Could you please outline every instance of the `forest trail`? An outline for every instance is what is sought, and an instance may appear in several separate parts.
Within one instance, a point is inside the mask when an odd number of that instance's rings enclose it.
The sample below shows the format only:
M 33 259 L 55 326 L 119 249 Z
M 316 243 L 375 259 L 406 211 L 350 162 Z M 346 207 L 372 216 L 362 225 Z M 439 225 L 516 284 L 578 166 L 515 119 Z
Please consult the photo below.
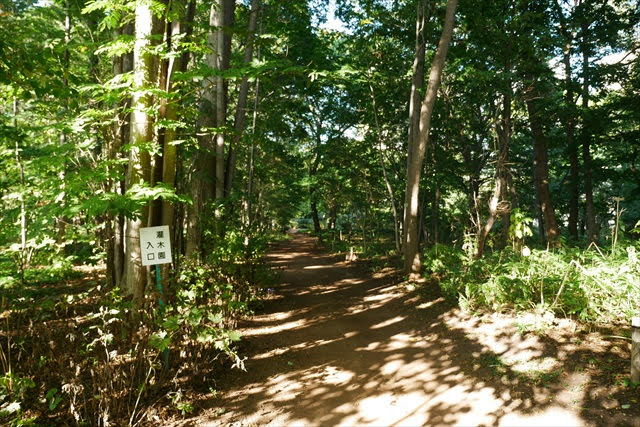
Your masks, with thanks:
M 247 372 L 232 370 L 216 382 L 217 396 L 209 396 L 196 403 L 206 409 L 196 418 L 179 422 L 180 426 L 221 425 L 225 426 L 360 425 L 394 426 L 399 425 L 609 425 L 613 422 L 624 425 L 635 425 L 639 418 L 620 413 L 619 408 L 607 409 L 589 372 L 558 369 L 553 360 L 562 364 L 595 354 L 587 336 L 573 349 L 560 331 L 556 343 L 549 338 L 522 336 L 509 324 L 494 316 L 484 320 L 466 315 L 437 295 L 419 295 L 398 284 L 399 278 L 390 273 L 369 274 L 322 251 L 311 237 L 295 233 L 290 241 L 277 245 L 268 256 L 270 264 L 282 271 L 281 284 L 259 312 L 242 324 L 243 341 L 241 352 L 246 358 Z M 537 362 L 533 373 L 558 372 L 560 380 L 546 382 L 543 374 L 538 378 L 516 370 Z

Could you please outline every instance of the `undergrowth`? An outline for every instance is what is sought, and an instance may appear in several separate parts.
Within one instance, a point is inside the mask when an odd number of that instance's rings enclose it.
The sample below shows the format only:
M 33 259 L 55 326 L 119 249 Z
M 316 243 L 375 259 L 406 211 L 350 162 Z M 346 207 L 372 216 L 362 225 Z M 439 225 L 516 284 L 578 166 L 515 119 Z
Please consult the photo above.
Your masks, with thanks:
M 588 250 L 564 247 L 548 250 L 526 248 L 521 254 L 509 248 L 486 255 L 483 259 L 474 259 L 462 250 L 440 244 L 429 249 L 424 257 L 424 271 L 437 279 L 444 295 L 458 300 L 462 308 L 472 310 L 484 308 L 497 311 L 509 308 L 519 310 L 529 309 L 535 306 L 552 310 L 558 314 L 575 317 L 584 322 L 616 322 L 629 320 L 637 312 L 640 301 L 640 265 L 637 246 L 628 243 L 606 253 L 595 246 Z
M 371 270 L 376 271 L 388 267 L 393 267 L 397 266 L 398 258 L 392 238 L 387 236 L 379 237 L 375 239 L 363 240 L 362 236 L 351 233 L 342 233 L 338 230 L 324 230 L 320 233 L 312 233 L 318 238 L 320 243 L 330 252 L 340 254 L 349 254 L 353 251 L 357 259 L 366 260 L 367 264 Z
M 243 359 L 236 349 L 240 334 L 234 329 L 238 318 L 250 312 L 250 303 L 260 297 L 258 289 L 268 287 L 275 279 L 261 257 L 266 241 L 255 238 L 248 245 L 239 233 L 228 232 L 222 242 L 209 250 L 207 258 L 199 262 L 183 261 L 179 276 L 171 278 L 162 295 L 154 288 L 148 287 L 143 305 L 139 308 L 123 297 L 118 288 L 107 289 L 101 276 L 77 278 L 74 273 L 55 275 L 45 268 L 36 269 L 26 288 L 21 288 L 12 280 L 6 280 L 0 292 L 0 424 L 13 426 L 26 425 L 155 425 L 163 419 L 186 415 L 197 409 L 189 397 L 197 392 L 215 390 L 215 378 L 224 370 L 243 367 Z M 149 283 L 154 283 L 152 270 Z

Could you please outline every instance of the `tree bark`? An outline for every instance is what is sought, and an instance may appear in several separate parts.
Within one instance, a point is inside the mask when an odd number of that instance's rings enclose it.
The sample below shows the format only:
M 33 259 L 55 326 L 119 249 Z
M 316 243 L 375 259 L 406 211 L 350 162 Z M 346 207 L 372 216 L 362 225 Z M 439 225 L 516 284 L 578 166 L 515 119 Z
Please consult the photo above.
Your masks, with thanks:
M 585 201 L 587 225 L 587 237 L 589 242 L 594 243 L 598 243 L 598 233 L 595 215 L 595 210 L 593 192 L 591 156 L 590 148 L 591 140 L 589 121 L 589 88 L 590 84 L 589 77 L 590 72 L 589 67 L 590 55 L 587 37 L 588 29 L 588 25 L 585 21 L 581 23 L 582 39 L 583 75 L 582 102 L 583 117 L 582 124 L 582 155 L 584 175 L 584 181 Z
M 121 283 L 124 270 L 124 217 L 119 214 L 110 214 L 107 219 L 107 278 L 109 286 L 115 286 Z M 105 147 L 106 156 L 109 161 L 117 160 L 122 158 L 122 146 L 129 141 L 130 119 L 129 109 L 131 104 L 131 98 L 127 98 L 115 104 L 114 109 L 116 113 L 111 128 L 110 137 Z M 114 58 L 112 66 L 114 77 L 133 71 L 133 51 Z M 106 190 L 118 194 L 124 194 L 124 182 L 120 179 L 114 179 L 108 178 L 106 182 Z M 130 23 L 116 30 L 116 37 L 122 35 L 134 35 L 134 23 Z M 125 168 L 115 163 L 107 167 L 110 175 L 113 170 L 117 170 L 117 175 L 124 176 Z
M 321 230 L 321 226 L 319 217 L 319 213 L 317 208 L 316 193 L 317 190 L 314 183 L 312 182 L 309 187 L 310 207 L 312 218 L 314 225 L 314 231 L 318 234 Z M 318 169 L 320 157 L 318 152 L 314 161 L 314 163 L 310 169 L 309 174 L 311 181 L 313 181 Z
M 417 5 L 415 31 L 415 43 L 414 60 L 412 68 L 412 81 L 409 105 L 409 122 L 408 145 L 410 151 L 419 132 L 420 118 L 420 109 L 421 99 L 420 90 L 424 85 L 426 44 L 424 34 L 426 22 L 426 2 L 423 0 L 419 0 Z
M 150 95 L 140 93 L 141 90 L 149 89 L 153 84 L 155 57 L 149 52 L 151 45 L 151 38 L 153 31 L 153 14 L 148 4 L 140 1 L 136 4 L 135 17 L 134 74 L 133 78 L 134 92 L 132 99 L 132 109 L 130 135 L 130 142 L 132 146 L 129 153 L 129 163 L 127 177 L 127 188 L 131 189 L 134 184 L 150 183 L 151 173 L 150 154 L 142 145 L 150 143 L 153 138 L 153 129 L 151 117 L 146 113 L 153 103 Z M 144 207 L 137 218 L 128 218 L 125 225 L 126 247 L 126 265 L 123 288 L 127 295 L 130 295 L 137 304 L 141 304 L 143 299 L 145 286 L 147 281 L 147 269 L 142 266 L 141 251 L 139 235 L 140 228 L 147 225 L 148 211 Z
M 71 37 L 71 21 L 69 0 L 65 0 L 65 7 L 64 36 L 63 69 L 64 76 L 62 79 L 63 87 L 67 92 L 69 85 L 68 78 L 66 77 L 69 73 L 70 63 L 70 54 L 69 45 Z M 63 167 L 58 176 L 61 187 L 60 207 L 64 209 L 67 204 L 67 188 L 66 184 L 67 168 L 68 162 L 66 158 L 65 159 Z M 57 232 L 57 242 L 59 245 L 63 243 L 66 232 L 66 225 L 69 218 L 61 217 L 56 218 Z M 60 146 L 65 147 L 68 141 L 67 134 L 67 129 L 62 129 L 60 136 Z M 68 97 L 65 97 L 62 102 L 65 112 L 68 112 L 69 106 Z
M 543 219 L 546 239 L 548 244 L 554 244 L 559 235 L 559 229 L 556 220 L 551 198 L 549 187 L 548 152 L 546 139 L 543 130 L 541 112 L 538 103 L 538 95 L 536 89 L 532 89 L 528 91 L 525 99 L 534 143 L 534 155 L 535 183 L 537 191 L 539 195 L 539 201 Z
M 560 20 L 560 31 L 564 39 L 565 45 L 563 52 L 563 62 L 565 74 L 564 78 L 565 88 L 565 102 L 567 110 L 567 114 L 565 122 L 566 134 L 566 139 L 569 161 L 569 207 L 568 230 L 569 234 L 574 240 L 578 240 L 579 202 L 579 169 L 578 144 L 575 138 L 576 117 L 575 116 L 575 98 L 572 85 L 571 67 L 572 44 L 574 39 L 574 35 L 566 19 L 562 9 L 562 5 L 559 1 L 554 3 L 554 7 Z M 573 4 L 571 9 L 573 14 Z
M 236 166 L 236 161 L 238 146 L 244 134 L 245 130 L 247 111 L 247 103 L 249 87 L 249 80 L 248 76 L 244 76 L 240 85 L 236 110 L 234 118 L 234 135 L 230 144 L 227 162 L 224 193 L 226 198 L 231 194 Z M 260 0 L 252 0 L 248 26 L 248 31 L 244 59 L 245 66 L 248 66 L 252 60 L 255 35 L 260 5 Z
M 434 246 L 439 244 L 440 227 L 439 225 L 440 209 L 440 202 L 441 194 L 440 189 L 438 186 L 435 190 L 432 205 L 432 225 L 431 223 L 432 231 L 432 238 Z
M 338 208 L 339 209 L 337 204 L 333 203 L 331 206 L 329 214 L 328 228 L 332 230 L 335 230 L 336 226 L 338 212 Z
M 479 259 L 483 256 L 487 238 L 499 214 L 502 214 L 503 225 L 508 230 L 510 213 L 507 191 L 507 176 L 508 172 L 506 166 L 509 154 L 510 132 L 511 108 L 511 94 L 510 89 L 503 94 L 502 118 L 496 124 L 496 133 L 498 137 L 497 157 L 494 178 L 495 183 L 493 194 L 489 202 L 489 216 L 483 226 L 479 223 L 475 257 Z
M 449 45 L 451 40 L 455 18 L 455 11 L 459 0 L 448 0 L 447 5 L 444 25 L 436 53 L 432 64 L 426 93 L 421 105 L 419 131 L 413 143 L 409 148 L 408 157 L 407 180 L 405 199 L 404 229 L 405 233 L 404 239 L 405 273 L 409 274 L 412 280 L 419 278 L 421 267 L 418 246 L 418 220 L 419 190 L 421 171 L 428 142 L 431 123 L 431 119 Z
M 24 165 L 22 161 L 21 150 L 19 146 L 18 140 L 16 137 L 15 144 L 15 152 L 14 152 L 16 164 L 19 172 L 20 188 L 20 193 L 19 197 L 20 203 L 20 240 L 21 242 L 19 258 L 19 271 L 21 279 L 21 285 L 24 286 L 24 270 L 26 266 L 27 256 L 26 257 L 27 234 L 27 228 L 26 205 L 24 197 L 25 191 L 25 172 Z M 18 125 L 18 100 L 14 95 L 13 100 L 13 125 L 17 133 Z
M 502 135 L 499 139 L 501 144 L 500 163 L 500 183 L 502 192 L 501 197 L 504 203 L 506 203 L 508 208 L 502 213 L 502 225 L 503 229 L 502 238 L 502 243 L 503 247 L 507 247 L 509 240 L 509 230 L 511 223 L 511 207 L 509 187 L 510 182 L 509 178 L 510 172 L 508 165 L 510 156 L 509 154 L 511 139 L 511 81 L 509 81 L 507 90 L 503 95 L 503 102 L 501 130 Z
M 570 165 L 569 206 L 569 211 L 568 230 L 571 237 L 576 240 L 578 239 L 579 203 L 579 169 L 578 144 L 575 138 L 575 118 L 574 114 L 575 102 L 573 92 L 571 86 L 571 66 L 570 62 L 571 48 L 571 44 L 568 40 L 563 56 L 565 70 L 565 79 L 566 91 L 565 98 L 567 107 L 571 109 L 566 120 L 566 134 Z
M 498 205 L 502 191 L 502 180 L 500 175 L 499 166 L 496 166 L 496 170 L 494 179 L 495 181 L 495 185 L 493 194 L 489 202 L 489 216 L 484 226 L 481 226 L 477 238 L 477 244 L 475 257 L 478 259 L 482 258 L 487 238 L 494 224 L 498 211 Z
M 218 202 L 224 198 L 225 178 L 225 152 L 226 136 L 225 131 L 227 112 L 227 84 L 221 72 L 216 78 L 216 121 L 217 133 L 215 139 L 215 198 Z M 221 14 L 218 16 L 223 19 L 217 22 L 217 43 L 219 59 L 219 70 L 223 71 L 228 70 L 230 62 L 231 46 L 231 35 L 229 31 L 232 27 L 235 14 L 235 0 L 219 0 Z
M 256 144 L 255 145 L 256 137 L 255 139 L 257 120 L 260 89 L 260 79 L 257 77 L 254 98 L 254 104 L 252 122 L 252 135 L 249 158 L 249 173 L 247 185 L 247 217 L 249 230 L 251 229 L 253 224 L 253 199 L 254 183 Z M 259 61 L 261 58 L 261 51 L 260 46 L 258 46 L 257 55 Z M 262 34 L 262 21 L 260 27 L 260 34 Z
M 510 237 L 509 232 L 511 224 L 511 217 L 512 205 L 510 190 L 515 193 L 515 190 L 509 188 L 513 181 L 510 180 L 511 172 L 509 168 L 511 139 L 512 131 L 512 79 L 507 77 L 503 94 L 501 119 L 499 123 L 498 138 L 500 145 L 500 154 L 501 166 L 500 170 L 501 188 L 502 192 L 501 197 L 508 207 L 502 214 L 502 247 L 508 246 Z M 504 53 L 504 68 L 505 74 L 509 76 L 512 70 L 512 66 L 511 59 L 513 47 L 513 32 L 505 28 L 508 32 L 509 38 Z
M 181 101 L 170 99 L 173 89 L 173 77 L 175 72 L 186 72 L 189 59 L 188 54 L 178 54 L 175 38 L 182 34 L 185 42 L 191 37 L 194 14 L 194 3 L 181 0 L 176 3 L 170 3 L 167 7 L 176 5 L 179 11 L 185 11 L 166 25 L 164 41 L 168 52 L 172 52 L 171 57 L 162 61 L 159 87 L 167 94 L 160 101 L 159 117 L 172 125 L 158 129 L 158 141 L 162 149 L 161 155 L 156 155 L 155 170 L 155 182 L 161 182 L 167 186 L 175 189 L 176 183 L 178 160 L 178 148 L 174 143 L 177 138 L 177 130 L 173 125 L 178 121 L 178 111 Z M 175 237 L 177 236 L 176 229 L 180 229 L 176 220 L 176 210 L 174 204 L 167 200 L 158 200 L 154 207 L 158 210 L 154 217 L 152 225 L 169 225 L 171 232 L 171 242 L 173 249 L 173 267 L 177 268 L 177 260 L 180 253 Z M 168 284 L 172 264 L 162 264 L 160 270 L 162 283 Z
M 228 0 L 216 0 L 211 4 L 209 19 L 209 29 L 207 43 L 209 51 L 205 57 L 205 63 L 210 70 L 215 71 L 218 75 L 205 77 L 202 83 L 197 124 L 198 130 L 198 151 L 194 157 L 191 173 L 190 195 L 192 199 L 192 203 L 188 211 L 186 225 L 187 225 L 185 254 L 187 258 L 198 258 L 202 247 L 202 232 L 200 221 L 204 214 L 204 207 L 207 202 L 223 193 L 224 183 L 224 135 L 220 128 L 225 123 L 225 100 L 224 79 L 220 74 L 224 69 L 224 62 L 229 57 L 224 52 L 226 38 L 224 33 L 225 15 L 228 11 Z M 216 128 L 214 133 L 211 128 Z
M 173 90 L 173 83 L 172 79 L 175 72 L 186 72 L 189 59 L 188 53 L 178 56 L 173 56 L 166 62 L 165 74 L 161 81 L 161 88 L 166 92 L 167 96 L 161 104 L 160 116 L 170 122 L 176 122 L 178 118 L 179 101 L 169 102 L 168 98 Z M 173 143 L 177 138 L 177 130 L 171 126 L 162 129 L 159 138 L 163 148 L 162 157 L 161 182 L 175 188 L 177 171 L 177 147 Z M 168 50 L 177 53 L 173 38 L 182 33 L 186 39 L 191 38 L 195 4 L 191 2 L 186 5 L 186 13 L 167 25 L 166 41 Z M 175 207 L 169 201 L 163 201 L 160 225 L 174 225 Z

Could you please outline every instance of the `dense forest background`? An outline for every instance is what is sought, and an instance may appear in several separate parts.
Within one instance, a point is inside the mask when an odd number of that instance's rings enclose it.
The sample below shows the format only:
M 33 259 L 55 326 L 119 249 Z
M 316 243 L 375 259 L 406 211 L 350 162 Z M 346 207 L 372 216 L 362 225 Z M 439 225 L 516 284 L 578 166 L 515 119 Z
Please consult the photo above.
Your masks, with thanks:
M 268 242 L 290 228 L 311 231 L 335 251 L 351 251 L 378 264 L 401 265 L 412 280 L 436 279 L 444 293 L 469 308 L 537 307 L 589 321 L 628 321 L 640 303 L 638 244 L 640 213 L 640 10 L 636 0 L 437 1 L 341 0 L 325 3 L 291 0 L 214 1 L 98 0 L 0 0 L 0 78 L 0 257 L 3 321 L 1 411 L 17 423 L 36 401 L 31 375 L 43 366 L 60 375 L 37 387 L 54 415 L 63 397 L 74 403 L 64 409 L 72 420 L 107 424 L 110 417 L 142 418 L 138 403 L 151 392 L 139 384 L 162 383 L 159 363 L 177 342 L 190 342 L 178 357 L 199 368 L 209 349 L 228 354 L 241 367 L 242 359 L 234 350 L 236 319 L 247 311 L 274 279 L 260 257 Z M 82 374 L 55 361 L 51 326 L 30 324 L 70 313 L 78 333 L 75 366 L 95 366 Z M 140 227 L 170 225 L 174 261 L 156 270 L 141 266 Z M 96 279 L 75 296 L 60 300 L 56 282 L 82 274 L 96 274 Z M 128 366 L 120 376 L 108 367 L 117 361 Z M 104 397 L 89 403 L 81 399 L 99 389 Z

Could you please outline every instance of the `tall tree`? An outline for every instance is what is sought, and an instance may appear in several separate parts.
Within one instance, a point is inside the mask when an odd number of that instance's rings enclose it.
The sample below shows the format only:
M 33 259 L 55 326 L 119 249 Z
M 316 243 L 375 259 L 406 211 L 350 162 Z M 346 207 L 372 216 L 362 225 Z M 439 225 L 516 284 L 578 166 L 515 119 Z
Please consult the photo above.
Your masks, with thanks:
M 418 215 L 420 179 L 423 164 L 429 138 L 429 134 L 431 127 L 431 120 L 440 83 L 448 48 L 452 37 L 456 8 L 459 0 L 448 0 L 442 34 L 431 67 L 426 93 L 421 105 L 419 131 L 413 144 L 408 149 L 407 177 L 405 199 L 404 228 L 404 245 L 403 249 L 405 261 L 404 271 L 414 279 L 418 278 L 421 270 L 419 251 L 419 244 Z
M 587 17 L 588 11 L 586 10 L 588 1 L 585 0 L 583 6 L 583 18 L 580 24 L 581 33 L 580 48 L 582 56 L 582 75 L 583 79 L 582 86 L 582 130 L 581 134 L 582 146 L 582 159 L 584 170 L 583 178 L 584 184 L 586 214 L 587 232 L 587 238 L 589 242 L 598 242 L 598 234 L 594 201 L 593 188 L 593 180 L 591 154 L 591 131 L 589 110 L 590 90 L 590 57 L 589 24 Z
M 108 164 L 107 169 L 108 178 L 105 183 L 106 191 L 121 195 L 125 190 L 123 181 L 120 177 L 124 175 L 123 167 L 119 164 L 122 156 L 122 148 L 129 141 L 130 119 L 129 111 L 131 103 L 130 96 L 116 102 L 113 107 L 115 112 L 114 119 L 104 145 L 105 155 Z M 124 258 L 124 216 L 120 213 L 109 213 L 106 221 L 107 251 L 107 273 L 108 283 L 113 285 L 121 283 L 125 265 Z M 116 55 L 112 58 L 112 69 L 115 79 L 119 79 L 133 70 L 133 52 L 128 52 Z M 119 27 L 115 32 L 115 39 L 118 40 L 123 37 L 133 36 L 134 28 L 134 23 L 128 23 Z
M 247 107 L 247 102 L 249 90 L 249 78 L 246 74 L 242 79 L 237 98 L 237 103 L 234 118 L 234 133 L 229 148 L 229 152 L 227 160 L 224 188 L 227 197 L 231 194 L 236 166 L 236 161 L 238 146 L 244 135 L 246 125 Z M 247 30 L 247 35 L 243 66 L 248 67 L 252 61 L 253 55 L 254 43 L 260 5 L 260 0 L 252 0 L 250 8 Z
M 134 191 L 151 183 L 151 161 L 149 146 L 153 141 L 153 118 L 150 112 L 153 101 L 150 91 L 154 84 L 156 59 L 151 50 L 152 42 L 152 36 L 157 28 L 157 23 L 154 27 L 154 16 L 150 6 L 146 1 L 137 0 L 135 11 L 135 34 L 133 79 L 134 89 L 132 104 L 129 159 L 128 163 L 127 182 L 128 191 Z M 141 249 L 139 235 L 140 229 L 148 224 L 148 211 L 146 207 L 141 212 L 137 212 L 136 216 L 127 218 L 125 226 L 126 246 L 126 253 L 125 258 L 126 266 L 123 287 L 127 294 L 131 295 L 136 302 L 141 303 L 147 281 L 147 268 L 142 266 Z
M 190 193 L 192 201 L 187 217 L 186 254 L 188 258 L 198 257 L 202 248 L 203 231 L 200 223 L 205 214 L 204 209 L 206 204 L 212 200 L 220 200 L 224 197 L 225 161 L 225 136 L 227 97 L 227 88 L 223 73 L 230 66 L 231 30 L 235 11 L 235 2 L 231 0 L 216 0 L 211 4 L 209 16 L 209 28 L 207 38 L 207 53 L 205 57 L 205 65 L 207 69 L 207 77 L 203 79 L 202 83 L 198 116 L 198 149 L 192 164 Z
M 548 150 L 547 143 L 542 123 L 543 111 L 540 102 L 541 95 L 536 86 L 536 81 L 532 85 L 525 94 L 525 100 L 534 146 L 534 169 L 535 185 L 538 196 L 544 224 L 545 236 L 547 243 L 552 244 L 556 241 L 559 236 L 560 232 L 556 219 L 549 186 L 549 173 Z
M 564 67 L 565 113 L 564 121 L 566 136 L 566 143 L 569 160 L 569 206 L 568 229 L 569 234 L 574 240 L 578 238 L 579 196 L 579 161 L 578 152 L 579 144 L 575 137 L 576 117 L 574 86 L 572 76 L 572 60 L 575 32 L 572 23 L 575 10 L 575 3 L 558 0 L 553 5 L 559 24 L 559 31 L 562 43 L 562 62 Z M 565 9 L 567 9 L 567 15 L 565 15 Z

